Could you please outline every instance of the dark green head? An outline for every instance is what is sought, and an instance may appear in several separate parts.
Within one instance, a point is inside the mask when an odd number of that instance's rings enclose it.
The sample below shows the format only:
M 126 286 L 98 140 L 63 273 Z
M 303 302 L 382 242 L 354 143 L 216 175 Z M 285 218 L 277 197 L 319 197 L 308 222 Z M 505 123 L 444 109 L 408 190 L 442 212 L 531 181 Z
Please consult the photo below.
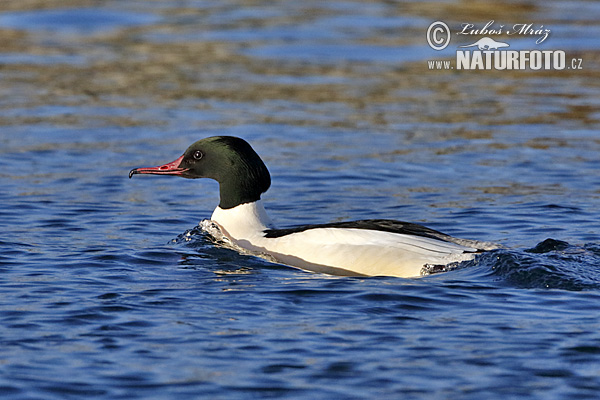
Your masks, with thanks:
M 147 174 L 174 175 L 192 179 L 199 178 L 210 178 L 215 180 L 219 183 L 220 191 L 220 207 L 225 209 L 234 207 L 240 204 L 252 202 L 259 200 L 261 195 L 270 187 L 270 175 L 265 165 L 258 155 L 246 141 L 240 138 L 228 136 L 216 136 L 203 139 L 193 143 L 176 161 L 157 167 L 131 169 L 129 175 L 130 179 L 134 174 Z

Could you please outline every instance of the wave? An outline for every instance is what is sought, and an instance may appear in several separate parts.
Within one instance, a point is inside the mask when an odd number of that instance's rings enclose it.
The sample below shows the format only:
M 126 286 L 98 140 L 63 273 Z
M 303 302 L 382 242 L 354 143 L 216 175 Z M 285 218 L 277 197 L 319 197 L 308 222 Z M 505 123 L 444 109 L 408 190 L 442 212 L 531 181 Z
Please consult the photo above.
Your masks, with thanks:
M 600 246 L 596 244 L 586 244 L 582 246 L 572 245 L 566 242 L 554 239 L 547 239 L 530 249 L 521 251 L 515 250 L 498 250 L 482 255 L 475 260 L 465 264 L 475 264 L 490 271 L 488 276 L 498 279 L 511 286 L 522 288 L 545 288 L 569 290 L 575 291 L 596 289 L 600 288 Z

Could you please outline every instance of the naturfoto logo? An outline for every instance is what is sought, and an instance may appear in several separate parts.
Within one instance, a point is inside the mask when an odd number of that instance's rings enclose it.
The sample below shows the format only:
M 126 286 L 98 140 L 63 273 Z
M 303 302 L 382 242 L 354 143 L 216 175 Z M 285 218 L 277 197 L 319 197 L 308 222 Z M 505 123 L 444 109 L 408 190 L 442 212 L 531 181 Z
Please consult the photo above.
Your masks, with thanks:
M 534 48 L 550 38 L 551 30 L 542 25 L 536 26 L 524 23 L 514 24 L 507 28 L 503 24 L 495 25 L 495 21 L 491 20 L 479 28 L 471 23 L 462 23 L 455 33 L 456 36 L 467 35 L 474 39 L 478 36 L 484 36 L 469 44 L 457 46 L 455 63 L 449 60 L 427 60 L 429 69 L 486 70 L 547 70 L 582 69 L 582 59 L 573 58 L 567 63 L 565 51 L 561 50 L 538 50 Z M 427 31 L 427 40 L 430 47 L 437 51 L 445 49 L 450 43 L 452 39 L 452 33 L 449 26 L 445 22 L 437 21 L 430 25 Z M 505 38 L 522 36 L 520 44 L 527 38 L 535 38 L 532 50 L 512 50 Z M 503 35 L 502 41 L 490 37 Z

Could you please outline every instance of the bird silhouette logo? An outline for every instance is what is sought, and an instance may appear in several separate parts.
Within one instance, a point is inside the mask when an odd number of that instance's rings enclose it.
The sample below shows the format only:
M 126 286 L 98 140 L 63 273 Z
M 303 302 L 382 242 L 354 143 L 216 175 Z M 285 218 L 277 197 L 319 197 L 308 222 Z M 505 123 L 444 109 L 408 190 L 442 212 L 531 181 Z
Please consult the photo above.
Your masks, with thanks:
M 497 50 L 498 48 L 509 47 L 509 43 L 499 42 L 494 40 L 488 37 L 485 37 L 472 44 L 463 46 L 458 46 L 462 48 L 471 47 L 477 46 L 479 50 Z

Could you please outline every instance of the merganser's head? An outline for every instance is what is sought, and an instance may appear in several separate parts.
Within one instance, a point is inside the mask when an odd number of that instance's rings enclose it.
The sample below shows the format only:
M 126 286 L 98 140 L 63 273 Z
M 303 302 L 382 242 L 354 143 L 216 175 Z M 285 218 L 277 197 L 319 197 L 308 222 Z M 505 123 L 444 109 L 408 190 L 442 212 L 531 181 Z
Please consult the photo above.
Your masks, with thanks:
M 210 178 L 215 180 L 219 183 L 220 191 L 220 207 L 224 209 L 232 208 L 240 204 L 253 202 L 259 200 L 261 194 L 267 191 L 270 186 L 270 175 L 265 165 L 258 155 L 246 141 L 240 138 L 228 136 L 216 136 L 200 140 L 192 144 L 181 157 L 169 163 L 157 167 L 137 168 L 130 170 L 129 179 L 135 174 L 173 175 L 191 179 L 200 178 Z

